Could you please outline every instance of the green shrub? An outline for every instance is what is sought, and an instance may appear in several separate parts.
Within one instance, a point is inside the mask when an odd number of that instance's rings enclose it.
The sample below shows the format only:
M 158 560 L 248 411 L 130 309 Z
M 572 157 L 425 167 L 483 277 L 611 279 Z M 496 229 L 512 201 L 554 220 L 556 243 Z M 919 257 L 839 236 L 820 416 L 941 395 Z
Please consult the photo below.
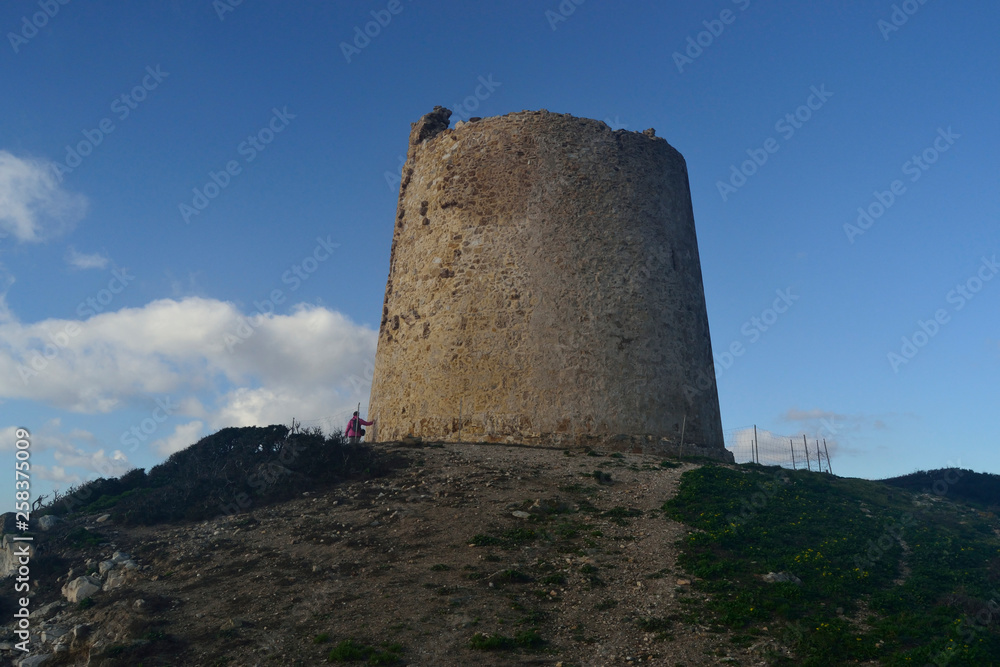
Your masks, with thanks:
M 480 633 L 475 633 L 471 638 L 469 644 L 472 649 L 479 650 L 510 650 L 513 646 L 513 642 L 510 638 L 499 635 L 492 635 Z
M 329 662 L 350 662 L 367 660 L 374 651 L 372 647 L 363 645 L 350 639 L 346 639 L 337 644 L 329 653 L 327 658 Z
M 98 545 L 102 542 L 104 538 L 101 534 L 91 531 L 84 527 L 78 527 L 66 535 L 66 538 L 72 546 L 79 548 Z
M 346 639 L 337 644 L 327 655 L 327 662 L 365 662 L 369 665 L 394 665 L 400 661 L 403 648 L 401 644 L 395 643 L 382 644 L 382 649 L 360 643 L 352 639 Z
M 240 512 L 251 506 L 260 506 L 297 497 L 305 490 L 322 488 L 351 477 L 382 474 L 383 470 L 372 447 L 364 444 L 347 444 L 339 434 L 327 439 L 317 430 L 291 434 L 286 426 L 273 425 L 265 427 L 225 428 L 172 455 L 147 473 L 141 469 L 135 469 L 116 479 L 101 478 L 72 489 L 36 513 L 40 516 L 46 514 L 65 514 L 71 511 L 110 512 L 116 521 L 124 525 L 148 525 L 181 520 L 202 520 Z
M 760 633 L 765 626 L 795 652 L 794 664 L 813 666 L 836 664 L 910 664 L 987 665 L 1000 655 L 1000 624 L 976 625 L 975 612 L 990 608 L 995 596 L 999 547 L 994 516 L 954 502 L 925 502 L 876 481 L 837 478 L 827 474 L 749 466 L 731 467 L 707 465 L 683 474 L 677 496 L 663 506 L 670 516 L 695 528 L 683 539 L 678 565 L 696 578 L 692 588 L 709 595 L 706 604 L 698 598 L 677 599 L 705 623 L 733 629 L 743 635 Z M 802 583 L 768 583 L 761 577 L 771 571 L 792 573 Z
M 600 470 L 594 470 L 590 475 L 600 484 L 608 485 L 613 483 L 611 474 Z
M 527 583 L 534 580 L 531 576 L 515 569 L 507 569 L 496 575 L 497 580 L 504 583 Z

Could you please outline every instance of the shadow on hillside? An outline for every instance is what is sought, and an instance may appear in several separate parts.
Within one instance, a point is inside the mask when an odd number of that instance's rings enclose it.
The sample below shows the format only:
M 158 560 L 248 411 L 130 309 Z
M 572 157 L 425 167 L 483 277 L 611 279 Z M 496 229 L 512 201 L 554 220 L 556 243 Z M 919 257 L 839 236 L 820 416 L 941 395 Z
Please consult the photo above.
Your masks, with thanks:
M 72 513 L 110 513 L 115 521 L 125 525 L 147 525 L 180 520 L 204 520 L 290 499 L 303 493 L 328 487 L 349 478 L 380 476 L 394 466 L 367 444 L 348 444 L 339 432 L 325 438 L 319 430 L 293 433 L 285 426 L 274 425 L 266 427 L 226 428 L 173 455 L 147 472 L 136 468 L 117 478 L 100 478 L 71 489 L 34 513 L 36 518 L 49 514 L 62 516 Z

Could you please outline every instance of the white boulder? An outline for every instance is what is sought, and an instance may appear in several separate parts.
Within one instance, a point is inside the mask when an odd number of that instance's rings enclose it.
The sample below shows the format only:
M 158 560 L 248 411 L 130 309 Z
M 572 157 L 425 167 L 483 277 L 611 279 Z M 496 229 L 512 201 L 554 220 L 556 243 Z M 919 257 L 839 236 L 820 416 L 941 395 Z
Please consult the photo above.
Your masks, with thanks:
M 101 590 L 101 582 L 93 577 L 87 576 L 81 576 L 69 582 L 62 587 L 62 593 L 67 600 L 72 603 L 77 603 L 84 599 L 93 595 Z

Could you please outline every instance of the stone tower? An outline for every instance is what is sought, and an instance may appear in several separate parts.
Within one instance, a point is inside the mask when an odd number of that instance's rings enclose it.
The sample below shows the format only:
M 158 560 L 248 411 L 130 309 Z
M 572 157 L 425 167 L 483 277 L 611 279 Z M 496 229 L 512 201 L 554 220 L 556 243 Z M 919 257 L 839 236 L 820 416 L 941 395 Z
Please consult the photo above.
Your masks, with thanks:
M 684 453 L 730 458 L 724 448 L 706 308 L 685 160 L 655 132 L 613 131 L 603 122 L 543 111 L 513 113 L 449 126 L 450 110 L 437 107 L 412 126 L 400 190 L 370 404 L 374 441 L 389 441 L 412 435 L 440 441 L 576 444 L 669 453 L 677 447 L 684 429 Z

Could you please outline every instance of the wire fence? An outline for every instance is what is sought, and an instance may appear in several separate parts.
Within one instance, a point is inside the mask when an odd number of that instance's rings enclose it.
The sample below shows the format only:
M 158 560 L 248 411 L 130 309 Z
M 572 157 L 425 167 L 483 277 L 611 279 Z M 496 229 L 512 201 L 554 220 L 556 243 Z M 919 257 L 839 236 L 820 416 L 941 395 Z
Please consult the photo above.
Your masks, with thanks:
M 793 469 L 803 469 L 832 472 L 829 454 L 825 439 L 821 438 L 808 439 L 804 434 L 792 436 L 776 434 L 763 429 L 758 429 L 755 425 L 731 430 L 724 434 L 726 448 L 732 452 L 737 463 L 755 462 L 764 465 L 775 465 Z
M 763 465 L 775 465 L 787 468 L 833 472 L 825 438 L 809 438 L 802 434 L 792 436 L 776 434 L 764 429 L 758 429 L 755 425 L 730 430 L 724 433 L 725 447 L 732 452 L 737 463 L 753 462 Z M 309 419 L 292 419 L 292 430 L 309 430 L 319 427 L 326 436 L 339 432 L 343 433 L 354 410 L 342 410 L 330 415 Z

